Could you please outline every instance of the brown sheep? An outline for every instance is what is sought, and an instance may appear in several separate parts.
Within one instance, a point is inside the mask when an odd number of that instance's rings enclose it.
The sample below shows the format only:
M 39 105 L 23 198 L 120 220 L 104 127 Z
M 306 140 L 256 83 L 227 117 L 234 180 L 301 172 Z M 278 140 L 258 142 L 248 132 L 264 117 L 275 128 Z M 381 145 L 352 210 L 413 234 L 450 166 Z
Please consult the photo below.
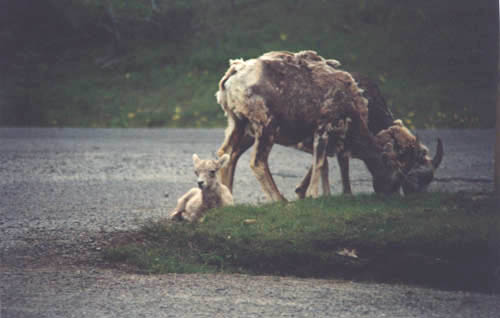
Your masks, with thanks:
M 359 153 L 373 177 L 374 185 L 379 192 L 390 193 L 400 188 L 403 177 L 399 164 L 389 156 L 392 152 L 391 144 L 380 146 L 368 128 L 368 114 L 367 101 L 362 95 L 362 91 L 349 73 L 336 68 L 339 63 L 334 60 L 325 60 L 311 50 L 297 53 L 281 52 L 269 52 L 256 59 L 231 61 L 231 65 L 219 84 L 217 100 L 228 116 L 228 125 L 224 142 L 218 151 L 219 156 L 226 153 L 231 156 L 228 165 L 221 170 L 221 181 L 231 189 L 237 160 L 253 143 L 254 147 L 251 162 L 251 167 L 266 194 L 273 200 L 285 200 L 277 188 L 269 170 L 267 159 L 274 143 L 289 146 L 295 146 L 301 143 L 312 146 L 313 158 L 311 181 L 306 191 L 307 196 L 318 197 L 319 180 L 323 174 L 327 155 L 346 151 Z
M 438 137 L 436 153 L 433 159 L 430 158 L 428 148 L 424 145 L 407 129 L 403 125 L 402 121 L 395 120 L 384 99 L 377 85 L 367 77 L 357 73 L 351 73 L 357 82 L 359 87 L 363 89 L 363 95 L 368 101 L 368 125 L 369 129 L 376 137 L 377 142 L 382 146 L 388 143 L 392 145 L 396 152 L 393 157 L 396 159 L 405 172 L 402 184 L 403 192 L 406 194 L 423 191 L 433 180 L 435 171 L 439 166 L 443 156 L 443 146 L 441 141 Z M 349 157 L 357 158 L 359 156 L 355 153 L 342 152 L 337 154 L 337 159 L 340 169 L 344 195 L 353 193 L 350 185 L 349 170 Z M 302 181 L 296 188 L 296 192 L 300 199 L 305 197 L 307 188 L 310 182 L 311 172 L 311 168 Z M 326 195 L 330 194 L 330 186 L 328 180 L 328 163 L 325 161 L 325 170 L 322 174 L 323 193 Z M 296 146 L 300 150 L 312 153 L 312 145 L 307 145 L 302 143 Z M 334 154 L 327 154 L 330 156 L 336 155 Z

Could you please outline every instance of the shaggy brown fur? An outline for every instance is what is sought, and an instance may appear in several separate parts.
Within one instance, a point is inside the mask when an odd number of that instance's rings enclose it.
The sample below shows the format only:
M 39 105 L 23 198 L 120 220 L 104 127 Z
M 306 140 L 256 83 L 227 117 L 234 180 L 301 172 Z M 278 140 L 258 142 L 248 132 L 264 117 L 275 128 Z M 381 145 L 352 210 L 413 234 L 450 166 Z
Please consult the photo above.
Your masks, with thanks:
M 382 157 L 383 150 L 375 141 L 367 126 L 368 113 L 367 102 L 351 74 L 335 68 L 339 63 L 333 60 L 325 60 L 311 50 L 297 53 L 283 52 L 269 52 L 256 59 L 231 61 L 231 66 L 220 82 L 217 99 L 228 117 L 228 125 L 224 142 L 218 151 L 219 155 L 227 152 L 231 157 L 227 168 L 221 170 L 222 182 L 231 189 L 236 162 L 241 154 L 254 144 L 251 166 L 265 193 L 273 200 L 285 200 L 277 188 L 268 168 L 267 159 L 273 144 L 277 143 L 288 146 L 294 146 L 300 143 L 312 145 L 313 163 L 310 183 L 306 192 L 308 196 L 318 197 L 318 183 L 324 168 L 327 154 L 353 150 L 361 152 L 364 161 L 382 190 L 390 192 L 395 186 L 399 187 L 398 166 Z
M 351 73 L 359 86 L 364 90 L 363 96 L 368 99 L 368 125 L 369 129 L 374 135 L 379 134 L 376 138 L 380 147 L 386 147 L 395 151 L 393 154 L 388 153 L 387 156 L 395 160 L 402 169 L 405 175 L 402 185 L 404 193 L 409 193 L 424 190 L 433 180 L 435 171 L 438 167 L 442 159 L 443 153 L 443 147 L 439 138 L 438 142 L 435 159 L 430 159 L 428 148 L 419 142 L 417 138 L 404 126 L 401 120 L 395 121 L 393 116 L 386 103 L 376 83 L 367 77 L 357 73 Z M 349 175 L 349 157 L 359 158 L 359 153 L 339 152 L 337 158 L 341 174 L 344 194 L 352 194 Z M 308 173 L 304 178 L 300 184 L 296 187 L 296 193 L 301 198 L 305 197 L 307 188 L 309 185 L 312 171 L 310 169 Z M 326 195 L 330 194 L 330 186 L 328 180 L 323 177 L 323 193 Z M 304 151 L 312 153 L 312 145 L 303 144 L 299 144 L 297 148 Z M 328 172 L 326 171 L 321 175 L 328 176 Z M 329 152 L 329 156 L 336 155 Z M 383 134 L 381 130 L 386 130 Z M 325 167 L 329 166 L 326 162 Z

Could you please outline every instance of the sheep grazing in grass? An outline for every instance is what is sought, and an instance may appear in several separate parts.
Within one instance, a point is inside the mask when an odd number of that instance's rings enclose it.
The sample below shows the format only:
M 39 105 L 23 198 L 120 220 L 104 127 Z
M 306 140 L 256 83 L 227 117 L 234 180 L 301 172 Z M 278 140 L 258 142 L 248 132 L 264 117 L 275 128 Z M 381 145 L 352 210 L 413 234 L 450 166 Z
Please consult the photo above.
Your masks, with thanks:
M 403 173 L 403 178 L 401 186 L 405 194 L 424 191 L 432 181 L 443 157 L 443 143 L 438 137 L 435 156 L 431 158 L 427 147 L 420 142 L 403 124 L 401 120 L 396 121 L 376 83 L 369 78 L 358 73 L 352 73 L 353 78 L 357 81 L 358 85 L 363 91 L 363 95 L 368 101 L 368 128 L 375 137 L 376 142 L 381 146 L 392 151 L 388 156 L 396 160 Z M 354 151 L 344 151 L 337 153 L 328 153 L 329 157 L 336 155 L 341 174 L 343 190 L 343 194 L 351 194 L 349 171 L 349 158 L 363 158 Z M 302 181 L 296 188 L 296 192 L 299 198 L 304 198 L 310 182 L 312 171 L 311 167 Z M 330 187 L 328 179 L 328 161 L 325 160 L 322 176 L 323 194 L 330 195 Z M 313 145 L 305 143 L 301 143 L 296 146 L 297 149 L 311 153 L 313 152 Z
M 272 177 L 267 160 L 274 143 L 292 147 L 300 143 L 311 146 L 313 157 L 311 177 L 306 192 L 306 196 L 317 197 L 319 193 L 319 179 L 327 180 L 327 176 L 321 175 L 325 172 L 326 156 L 335 153 L 358 152 L 372 174 L 377 192 L 391 193 L 400 187 L 402 176 L 398 164 L 386 156 L 385 145 L 378 144 L 368 127 L 368 101 L 350 73 L 337 69 L 338 61 L 324 59 L 311 50 L 296 53 L 284 52 L 269 52 L 255 59 L 231 61 L 229 69 L 220 81 L 216 99 L 228 116 L 228 125 L 225 139 L 218 151 L 219 155 L 230 154 L 230 162 L 221 172 L 221 181 L 231 189 L 236 165 L 240 155 L 253 145 L 254 149 L 250 165 L 261 186 L 270 199 L 275 201 L 286 200 L 279 191 Z
M 176 208 L 170 214 L 168 218 L 172 220 L 186 220 L 190 222 L 198 221 L 207 211 L 211 209 L 233 204 L 233 198 L 229 189 L 218 181 L 217 176 L 218 170 L 224 166 L 229 161 L 229 155 L 223 155 L 217 160 L 202 160 L 195 154 L 193 154 L 194 171 L 198 178 L 197 181 L 198 187 L 190 190 L 180 198 L 178 199 Z
M 405 193 L 422 191 L 433 179 L 434 170 L 438 167 L 443 155 L 442 143 L 439 139 L 436 157 L 431 160 L 425 147 L 399 122 L 395 122 L 376 85 L 365 77 L 340 70 L 338 61 L 325 59 L 310 50 L 296 53 L 284 52 L 269 52 L 255 59 L 230 61 L 230 66 L 220 82 L 216 98 L 229 119 L 225 139 L 217 154 L 230 154 L 229 164 L 221 170 L 221 181 L 232 190 L 235 169 L 239 157 L 254 144 L 254 150 L 251 160 L 251 166 L 265 193 L 273 200 L 285 200 L 277 188 L 269 170 L 267 159 L 274 143 L 296 148 L 313 154 L 313 165 L 296 191 L 299 197 L 319 195 L 319 180 L 321 179 L 324 194 L 330 193 L 327 156 L 337 155 L 341 172 L 344 193 L 351 193 L 349 175 L 349 160 L 351 156 L 362 160 L 372 175 L 375 193 L 397 193 L 402 186 Z M 401 141 L 407 141 L 413 145 L 402 152 Z M 378 133 L 393 126 L 391 129 Z

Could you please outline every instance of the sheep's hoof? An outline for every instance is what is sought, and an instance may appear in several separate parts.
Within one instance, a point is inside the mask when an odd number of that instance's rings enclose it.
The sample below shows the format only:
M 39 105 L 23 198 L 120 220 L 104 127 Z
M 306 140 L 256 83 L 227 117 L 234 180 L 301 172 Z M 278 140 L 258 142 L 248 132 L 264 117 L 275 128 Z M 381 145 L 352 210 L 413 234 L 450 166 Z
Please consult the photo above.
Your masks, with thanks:
M 172 212 L 168 217 L 168 220 L 175 221 L 181 221 L 185 218 L 182 217 L 182 213 L 178 211 L 176 211 Z
M 304 188 L 299 186 L 295 190 L 295 192 L 299 199 L 304 199 L 305 197 L 305 190 Z

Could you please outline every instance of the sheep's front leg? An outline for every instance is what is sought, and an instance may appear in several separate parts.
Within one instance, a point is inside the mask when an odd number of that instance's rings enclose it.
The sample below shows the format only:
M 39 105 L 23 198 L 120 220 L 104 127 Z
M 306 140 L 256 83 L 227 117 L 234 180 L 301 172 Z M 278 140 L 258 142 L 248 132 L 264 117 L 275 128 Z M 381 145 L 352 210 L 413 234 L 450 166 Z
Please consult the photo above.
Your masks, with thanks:
M 350 181 L 349 170 L 349 164 L 350 154 L 347 152 L 344 152 L 337 154 L 337 160 L 339 165 L 341 176 L 343 188 L 343 193 L 346 194 L 352 194 Z
M 176 207 L 169 215 L 167 218 L 170 220 L 183 217 L 182 216 L 183 212 L 185 212 L 188 201 L 196 195 L 199 191 L 200 190 L 196 188 L 192 188 L 192 189 L 178 199 Z
M 327 196 L 331 195 L 331 192 L 329 180 L 329 168 L 328 159 L 326 155 L 325 155 L 323 167 L 322 165 L 321 170 L 321 177 L 322 185 L 323 195 Z
M 311 178 L 313 167 L 312 169 L 312 165 L 303 179 L 300 184 L 296 187 L 295 191 L 300 200 L 305 198 L 307 189 L 309 186 Z M 323 194 L 329 196 L 327 195 L 331 195 L 329 180 L 329 171 L 328 160 L 326 156 L 325 159 L 324 164 L 321 170 L 321 175 Z
M 219 170 L 221 183 L 228 187 L 232 194 L 233 192 L 234 176 L 235 174 L 237 163 L 242 154 L 251 147 L 254 142 L 254 137 L 243 134 L 234 139 L 239 140 L 232 147 L 230 154 L 230 158 L 228 162 L 224 167 Z
M 319 195 L 319 180 L 322 174 L 322 171 L 325 164 L 327 152 L 326 151 L 328 143 L 328 132 L 322 129 L 318 129 L 315 133 L 314 137 L 313 150 L 313 164 L 311 178 L 310 183 L 308 187 L 306 192 L 306 196 L 311 197 L 317 198 Z
M 280 193 L 272 177 L 268 164 L 268 157 L 274 142 L 274 131 L 273 127 L 268 126 L 266 127 L 257 127 L 255 130 L 256 134 L 255 136 L 254 149 L 251 160 L 250 166 L 261 185 L 264 191 L 270 200 L 277 201 L 287 201 L 285 197 Z
M 246 134 L 245 132 L 247 123 L 242 121 L 238 121 L 228 117 L 229 123 L 225 133 L 226 136 L 224 142 L 219 149 L 217 153 L 219 157 L 220 157 L 227 152 L 230 156 L 229 162 L 219 170 L 219 174 L 221 183 L 228 187 L 232 194 L 233 191 L 233 181 L 237 163 L 241 155 L 250 148 L 254 141 L 253 137 Z

